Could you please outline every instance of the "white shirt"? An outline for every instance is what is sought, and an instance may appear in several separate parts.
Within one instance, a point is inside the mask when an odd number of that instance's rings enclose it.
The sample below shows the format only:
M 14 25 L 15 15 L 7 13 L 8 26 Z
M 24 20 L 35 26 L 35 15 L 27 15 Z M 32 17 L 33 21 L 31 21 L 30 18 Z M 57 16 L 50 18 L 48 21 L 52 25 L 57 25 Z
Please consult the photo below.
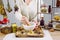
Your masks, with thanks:
M 22 15 L 26 16 L 29 20 L 34 20 L 32 19 L 36 20 L 37 18 L 37 0 L 33 0 L 28 4 L 30 5 L 28 5 L 21 0 L 20 0 L 20 4 Z M 43 0 L 41 0 L 41 5 L 40 4 L 40 0 L 39 1 L 39 5 L 38 9 L 39 7 L 38 12 L 40 12 L 40 7 L 43 3 Z M 39 18 L 41 17 L 39 16 L 38 14 Z

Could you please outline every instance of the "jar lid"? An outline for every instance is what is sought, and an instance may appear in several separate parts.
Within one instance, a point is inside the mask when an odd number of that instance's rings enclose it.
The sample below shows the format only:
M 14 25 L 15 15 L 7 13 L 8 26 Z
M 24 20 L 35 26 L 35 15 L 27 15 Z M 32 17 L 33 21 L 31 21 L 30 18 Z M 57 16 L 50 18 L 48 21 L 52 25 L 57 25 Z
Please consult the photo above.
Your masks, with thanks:
M 16 24 L 12 24 L 12 27 L 17 26 Z

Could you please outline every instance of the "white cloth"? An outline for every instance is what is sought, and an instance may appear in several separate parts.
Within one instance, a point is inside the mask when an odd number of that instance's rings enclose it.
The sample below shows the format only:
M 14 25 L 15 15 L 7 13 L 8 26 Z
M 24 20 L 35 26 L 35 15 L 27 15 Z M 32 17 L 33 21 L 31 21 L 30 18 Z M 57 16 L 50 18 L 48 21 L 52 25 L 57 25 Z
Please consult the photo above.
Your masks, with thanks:
M 44 37 L 42 38 L 32 38 L 34 37 L 30 38 L 16 38 L 14 33 L 9 34 L 4 37 L 3 40 L 53 40 L 49 32 L 47 31 L 49 30 L 43 30 L 44 34 Z
M 16 11 L 15 14 L 16 19 L 20 21 L 21 21 L 22 16 L 20 12 Z
M 22 17 L 21 13 L 18 11 L 15 12 L 15 17 L 16 21 L 15 19 L 16 22 L 15 22 L 19 28 L 21 25 L 20 26 Z
M 3 15 L 0 15 L 0 21 L 3 20 Z

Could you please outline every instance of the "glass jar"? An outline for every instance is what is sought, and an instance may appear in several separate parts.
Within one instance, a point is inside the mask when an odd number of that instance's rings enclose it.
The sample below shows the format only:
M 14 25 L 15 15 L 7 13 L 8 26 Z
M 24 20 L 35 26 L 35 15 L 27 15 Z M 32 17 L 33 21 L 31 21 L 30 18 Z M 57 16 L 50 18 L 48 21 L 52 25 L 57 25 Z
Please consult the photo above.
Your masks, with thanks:
M 60 0 L 57 0 L 56 5 L 56 7 L 60 7 Z
M 48 11 L 47 12 L 48 9 L 46 5 L 42 5 L 41 8 L 41 13 L 47 13 Z
M 60 16 L 59 13 L 55 13 L 54 18 L 54 20 L 59 21 L 60 20 Z

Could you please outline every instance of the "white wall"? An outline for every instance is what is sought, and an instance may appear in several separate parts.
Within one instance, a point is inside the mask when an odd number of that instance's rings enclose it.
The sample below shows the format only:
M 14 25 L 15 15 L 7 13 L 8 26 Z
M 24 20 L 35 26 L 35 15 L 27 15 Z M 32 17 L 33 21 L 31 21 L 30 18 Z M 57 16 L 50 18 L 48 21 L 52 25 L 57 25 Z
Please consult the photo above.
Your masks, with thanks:
M 14 8 L 15 4 L 14 0 L 9 0 L 10 6 L 12 9 L 12 11 L 10 13 L 6 10 L 7 15 L 10 22 L 10 23 L 7 24 L 10 25 L 13 23 L 16 23 L 19 27 L 20 25 L 20 21 L 18 20 L 16 20 L 14 12 Z M 3 0 L 5 10 L 7 7 L 7 0 Z M 19 2 L 18 0 L 17 3 Z
M 11 23 L 15 23 L 16 22 L 14 12 L 14 1 L 13 0 L 9 0 L 10 5 L 12 9 L 12 12 L 9 13 L 9 11 L 8 13 L 6 9 L 6 11 L 8 18 L 10 21 L 9 25 L 11 25 Z M 3 0 L 5 10 L 7 7 L 7 0 Z
M 45 18 L 43 19 L 45 19 L 45 23 L 48 23 L 48 19 L 49 21 L 51 19 L 51 15 L 49 14 L 44 14 Z M 52 8 L 52 12 L 53 16 L 55 12 L 56 14 L 56 12 L 59 13 L 58 15 L 60 15 L 60 9 L 60 8 Z M 52 0 L 44 0 L 44 3 L 47 5 L 51 5 L 52 7 Z M 53 7 L 57 6 L 56 5 L 56 0 L 53 0 L 53 5 L 54 3 Z

